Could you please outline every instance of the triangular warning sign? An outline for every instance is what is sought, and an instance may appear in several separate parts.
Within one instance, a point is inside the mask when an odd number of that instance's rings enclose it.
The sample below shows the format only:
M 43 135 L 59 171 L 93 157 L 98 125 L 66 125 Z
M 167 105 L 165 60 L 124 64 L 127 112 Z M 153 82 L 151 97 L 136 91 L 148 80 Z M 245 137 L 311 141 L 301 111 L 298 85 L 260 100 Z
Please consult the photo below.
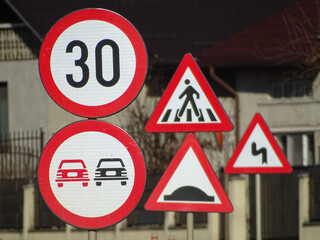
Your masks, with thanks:
M 208 131 L 231 131 L 233 126 L 222 106 L 212 90 L 198 66 L 190 54 L 186 54 L 180 64 L 159 102 L 149 120 L 145 128 L 147 132 L 185 132 Z
M 145 205 L 145 210 L 168 211 L 206 212 L 231 212 L 233 208 L 219 181 L 216 176 L 210 164 L 196 139 L 193 134 L 189 134 L 178 151 L 147 201 Z
M 272 134 L 267 125 L 260 114 L 258 112 L 253 118 L 246 131 L 225 168 L 225 173 L 289 173 L 293 171 Z

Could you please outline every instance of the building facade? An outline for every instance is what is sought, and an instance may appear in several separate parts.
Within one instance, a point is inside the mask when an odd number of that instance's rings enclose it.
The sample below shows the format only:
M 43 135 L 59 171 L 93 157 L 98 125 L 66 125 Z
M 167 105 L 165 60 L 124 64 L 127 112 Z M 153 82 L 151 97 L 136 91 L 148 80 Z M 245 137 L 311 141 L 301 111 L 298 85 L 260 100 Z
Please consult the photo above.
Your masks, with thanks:
M 268 174 L 262 176 L 262 239 L 298 239 L 302 240 L 315 239 L 320 231 L 319 223 L 320 219 L 319 184 L 319 146 L 320 78 L 316 70 L 310 75 L 295 76 L 296 67 L 288 56 L 283 55 L 275 45 L 274 36 L 285 39 L 280 32 L 268 32 L 276 26 L 280 27 L 278 12 L 286 6 L 282 6 L 273 12 L 274 16 L 265 19 L 258 24 L 235 31 L 224 39 L 220 39 L 219 44 L 212 43 L 208 45 L 203 42 L 192 48 L 204 74 L 234 124 L 235 128 L 232 132 L 223 133 L 223 147 L 219 149 L 215 133 L 202 133 L 197 135 L 202 141 L 204 150 L 230 199 L 235 209 L 231 214 L 215 213 L 194 213 L 194 239 L 256 239 L 256 217 L 255 176 L 243 174 L 239 175 L 228 175 L 223 173 L 223 168 L 228 161 L 255 113 L 259 112 L 264 118 L 293 169 L 293 174 Z M 64 223 L 52 214 L 43 201 L 36 182 L 36 165 L 45 144 L 56 131 L 73 122 L 83 119 L 63 110 L 52 101 L 42 86 L 38 66 L 38 56 L 41 43 L 38 39 L 41 33 L 34 33 L 37 26 L 32 24 L 23 17 L 24 21 L 18 20 L 0 25 L 0 124 L 1 142 L 0 161 L 0 239 L 6 240 L 25 239 L 88 239 L 88 232 L 76 229 Z M 174 59 L 159 52 L 153 52 L 160 43 L 164 49 L 167 41 L 173 42 L 175 35 L 161 34 L 152 35 L 149 28 L 145 27 L 142 34 L 148 43 L 149 59 L 149 71 L 145 86 L 134 103 L 120 113 L 103 119 L 120 125 L 136 137 L 138 143 L 143 144 L 143 140 L 151 136 L 144 133 L 143 121 L 147 121 L 182 57 L 181 45 Z M 187 217 L 186 213 L 170 212 L 148 212 L 142 207 L 162 174 L 153 169 L 149 173 L 145 193 L 135 211 L 122 222 L 98 233 L 98 239 L 115 239 L 120 240 L 128 238 L 178 240 L 186 239 L 186 231 Z M 287 9 L 284 16 L 290 16 L 297 11 L 301 13 L 304 6 L 310 8 L 310 0 L 300 0 L 301 4 Z M 178 134 L 177 140 L 171 148 L 163 148 L 168 154 L 174 155 L 185 134 Z M 136 112 L 143 114 L 133 121 L 132 115 Z M 170 156 L 161 167 L 162 172 L 170 160 Z M 15 10 L 22 4 L 18 1 L 16 6 L 9 4 Z M 145 152 L 147 162 L 153 157 Z M 35 135 L 24 133 L 39 130 Z M 141 121 L 141 128 L 135 125 L 136 121 Z M 40 12 L 42 6 L 35 4 Z M 248 39 L 254 43 L 248 45 Z M 32 143 L 31 139 L 36 139 L 36 143 Z M 26 169 L 33 169 L 25 174 Z M 164 133 L 163 138 L 170 137 Z M 140 19 L 137 23 L 145 23 Z M 267 48 L 268 43 L 273 47 Z M 29 139 L 28 144 L 23 141 Z M 44 4 L 47 10 L 49 5 Z M 192 47 L 186 44 L 187 49 Z M 259 38 L 253 36 L 265 36 Z M 285 59 L 290 61 L 278 61 Z

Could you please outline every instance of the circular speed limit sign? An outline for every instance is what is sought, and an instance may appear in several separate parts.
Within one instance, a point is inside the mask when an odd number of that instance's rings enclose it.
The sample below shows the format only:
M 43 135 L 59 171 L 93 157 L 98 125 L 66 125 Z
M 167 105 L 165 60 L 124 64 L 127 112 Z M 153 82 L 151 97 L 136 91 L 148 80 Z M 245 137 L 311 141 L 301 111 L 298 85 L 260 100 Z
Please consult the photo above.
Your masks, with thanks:
M 84 9 L 72 13 L 64 17 L 53 26 L 44 39 L 39 56 L 39 70 L 44 87 L 53 100 L 64 109 L 76 115 L 92 118 L 108 116 L 121 110 L 131 103 L 141 90 L 144 82 L 147 70 L 147 55 L 144 43 L 140 35 L 133 25 L 121 16 L 113 12 L 103 9 Z
M 146 178 L 146 171 L 145 162 L 140 149 L 137 144 L 130 135 L 120 128 L 110 123 L 94 120 L 86 120 L 77 122 L 66 126 L 54 135 L 47 144 L 41 156 L 38 169 L 38 178 L 40 190 L 43 197 L 49 208 L 60 218 L 66 222 L 76 227 L 86 229 L 100 229 L 113 225 L 122 220 L 132 212 L 140 200 L 144 190 Z

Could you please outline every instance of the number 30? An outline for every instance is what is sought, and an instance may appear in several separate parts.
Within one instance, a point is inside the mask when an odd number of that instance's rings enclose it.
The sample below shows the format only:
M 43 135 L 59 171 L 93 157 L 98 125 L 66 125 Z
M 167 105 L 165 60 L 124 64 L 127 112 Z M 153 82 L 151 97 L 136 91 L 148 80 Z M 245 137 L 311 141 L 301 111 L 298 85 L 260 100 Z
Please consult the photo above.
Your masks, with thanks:
M 120 76 L 120 68 L 119 49 L 118 45 L 112 40 L 108 39 L 104 39 L 99 42 L 96 46 L 95 51 L 96 78 L 99 83 L 103 86 L 108 87 L 114 86 L 119 80 Z M 86 85 L 89 79 L 89 68 L 86 62 L 88 55 L 88 49 L 85 43 L 79 40 L 74 40 L 69 43 L 66 48 L 66 53 L 71 53 L 74 47 L 79 47 L 81 51 L 81 57 L 76 60 L 74 64 L 82 69 L 82 79 L 79 81 L 75 81 L 72 74 L 66 74 L 67 81 L 71 86 L 76 88 L 80 88 Z M 103 78 L 102 55 L 102 50 L 104 46 L 109 46 L 112 48 L 113 68 L 113 77 L 110 81 Z

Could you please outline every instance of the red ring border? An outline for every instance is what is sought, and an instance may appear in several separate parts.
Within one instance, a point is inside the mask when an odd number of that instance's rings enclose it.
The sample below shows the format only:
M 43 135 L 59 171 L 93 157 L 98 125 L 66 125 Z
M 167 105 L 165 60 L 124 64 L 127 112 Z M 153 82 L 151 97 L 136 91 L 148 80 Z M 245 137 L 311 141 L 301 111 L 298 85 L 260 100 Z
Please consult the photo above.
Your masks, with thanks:
M 132 212 L 139 202 L 143 194 L 146 182 L 146 165 L 141 151 L 138 145 L 130 135 L 119 127 L 113 124 L 96 120 L 85 120 L 73 123 L 63 128 L 59 131 L 49 140 L 41 156 L 38 168 L 38 181 L 41 193 L 46 203 L 54 214 L 67 223 L 76 227 L 86 229 L 92 229 L 92 230 L 105 228 L 113 225 L 119 222 L 129 215 Z M 49 170 L 52 158 L 57 148 L 66 140 L 73 135 L 87 131 L 96 131 L 108 134 L 120 141 L 127 149 L 133 160 L 135 179 L 132 190 L 128 198 L 121 207 L 117 209 L 113 212 L 104 216 L 98 217 L 86 217 L 80 216 L 71 212 L 62 206 L 56 198 L 50 186 L 49 175 Z
M 136 97 L 142 89 L 146 76 L 148 65 L 147 53 L 145 45 L 141 36 L 134 26 L 126 19 L 114 12 L 104 9 L 82 9 L 69 14 L 62 18 L 53 26 L 47 34 L 44 40 L 40 51 L 39 62 L 39 71 L 43 85 L 49 95 L 60 107 L 73 114 L 83 117 L 93 118 L 109 116 L 120 111 L 129 105 Z M 87 20 L 101 20 L 113 24 L 121 30 L 129 39 L 133 46 L 136 58 L 136 70 L 132 81 L 127 91 L 113 101 L 104 105 L 94 106 L 87 106 L 75 102 L 66 97 L 59 89 L 55 83 L 51 72 L 50 61 L 53 46 L 61 34 L 69 27 L 79 22 Z

